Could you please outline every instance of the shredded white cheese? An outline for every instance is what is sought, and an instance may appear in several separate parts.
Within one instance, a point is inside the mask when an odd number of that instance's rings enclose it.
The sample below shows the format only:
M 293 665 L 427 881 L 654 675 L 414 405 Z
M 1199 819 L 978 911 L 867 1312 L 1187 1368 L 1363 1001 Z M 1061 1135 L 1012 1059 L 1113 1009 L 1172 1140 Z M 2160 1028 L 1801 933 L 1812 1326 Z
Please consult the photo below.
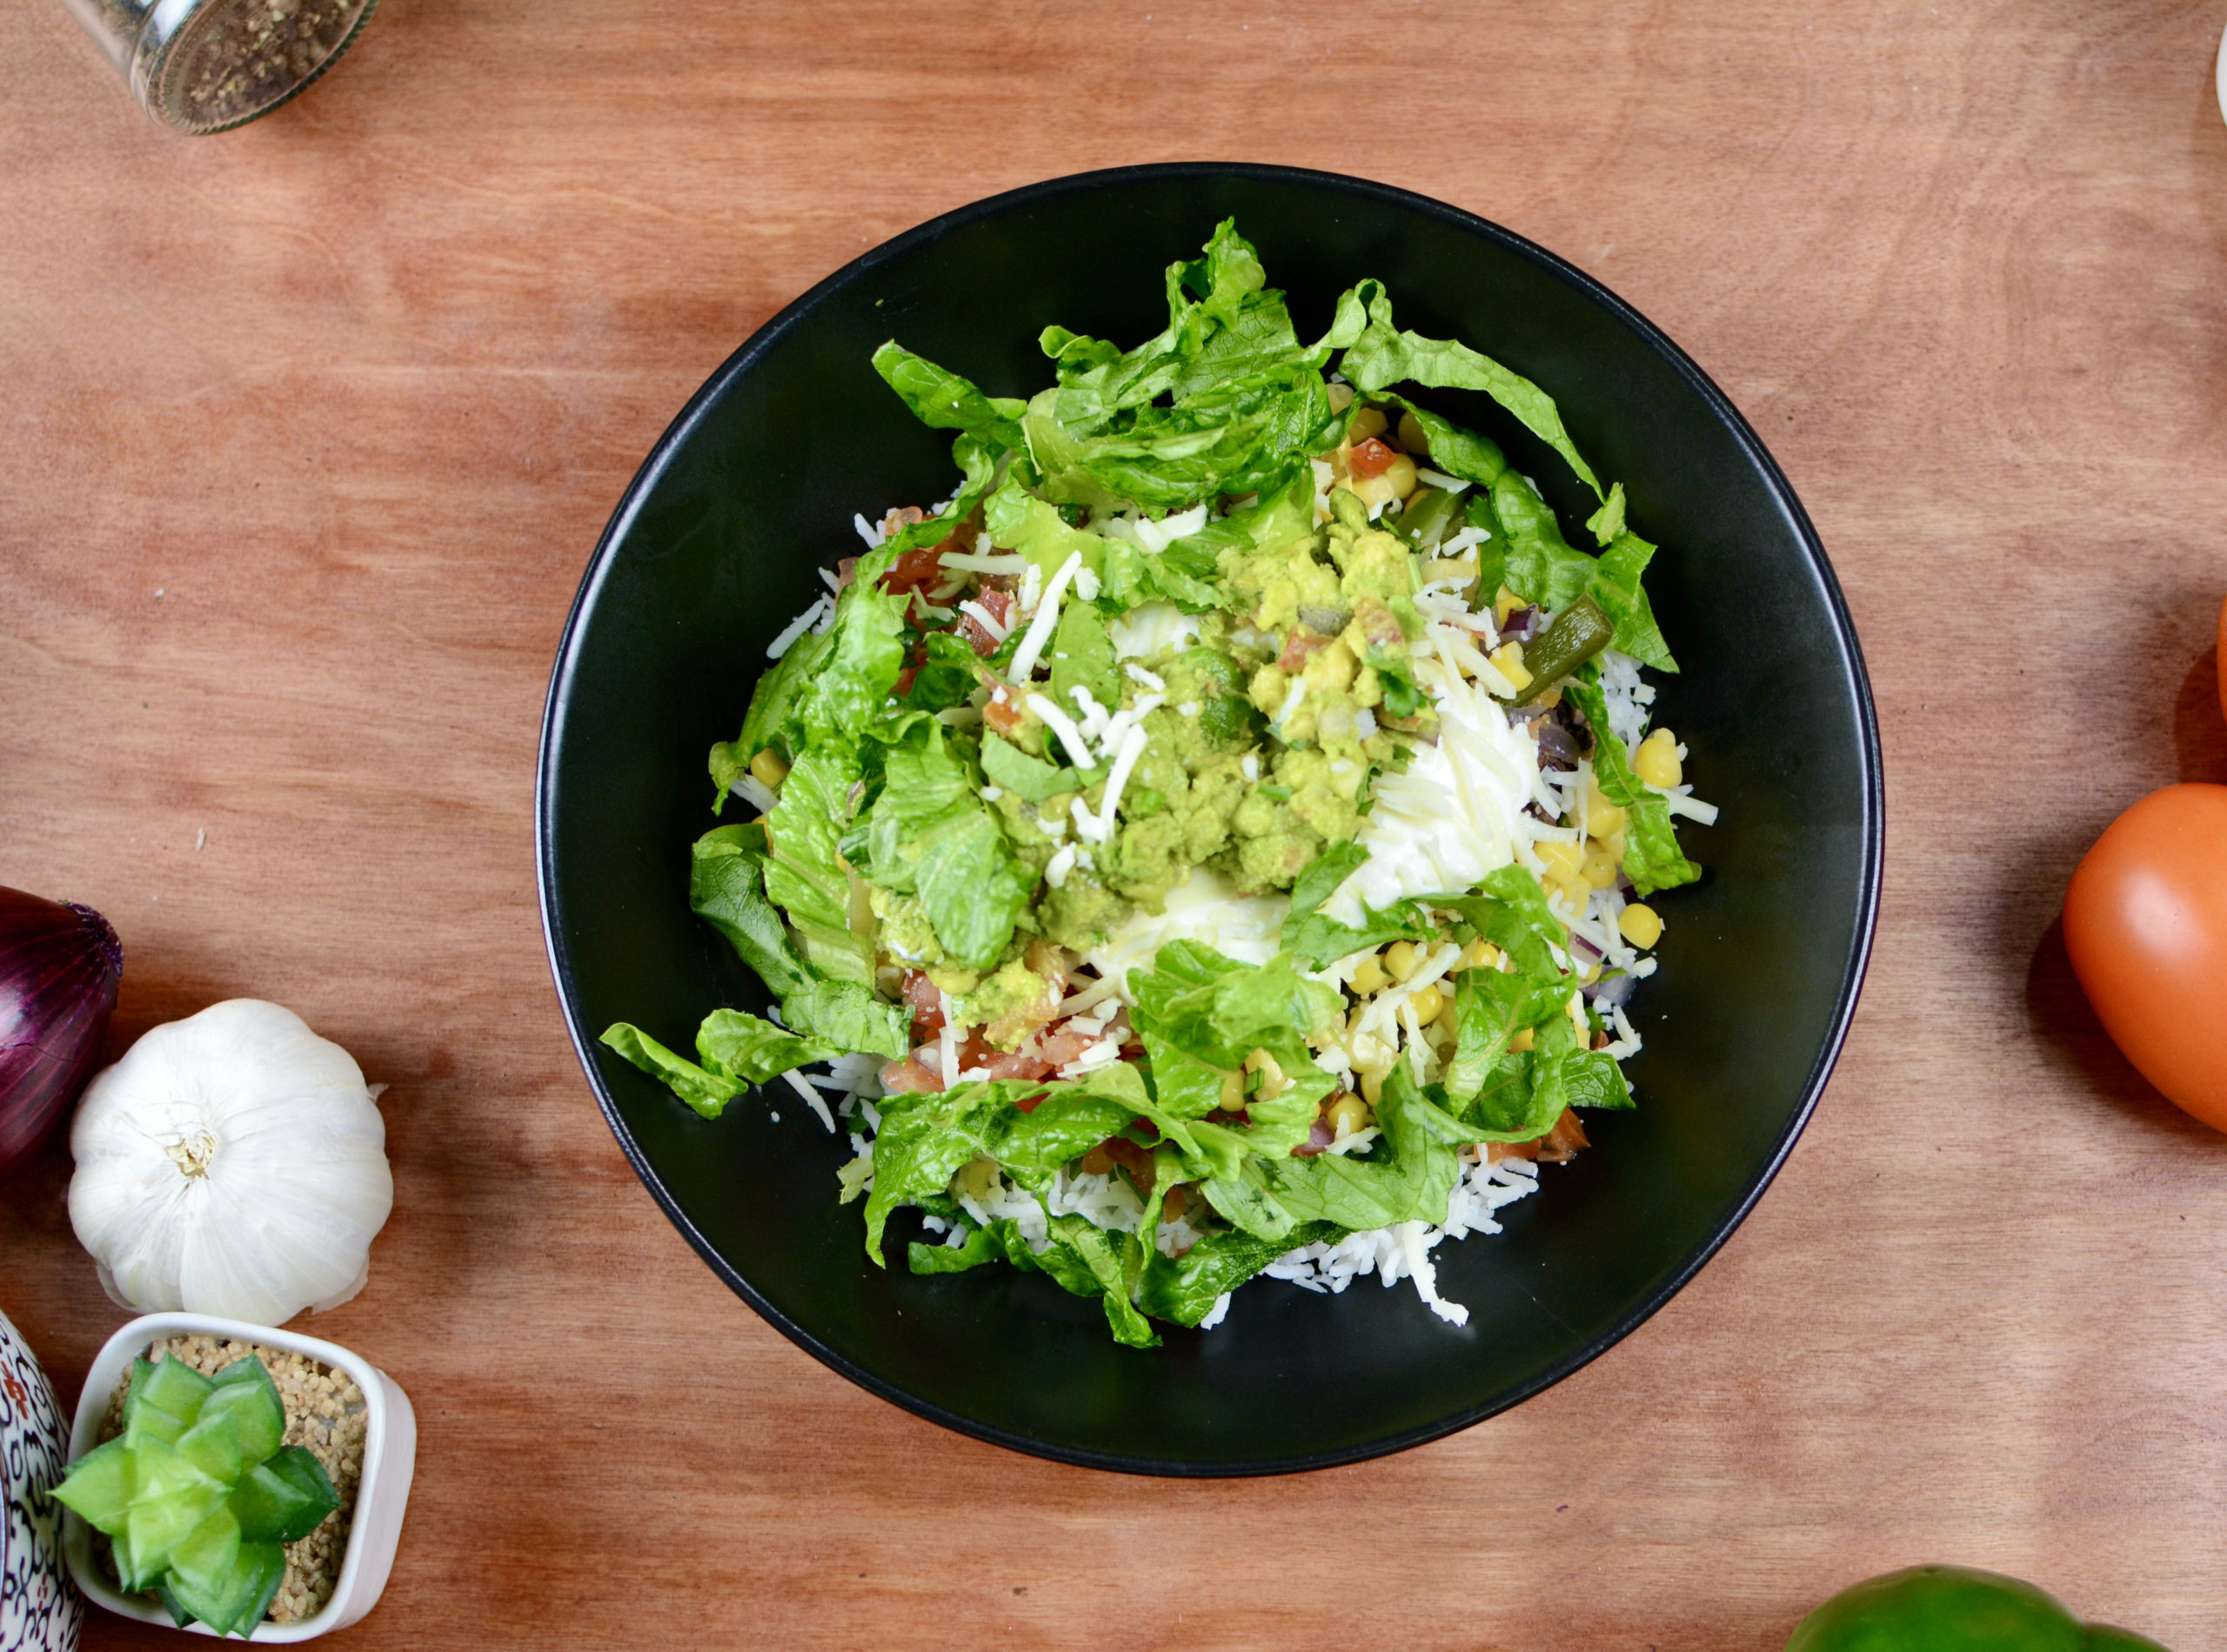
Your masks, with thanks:
M 833 615 L 833 604 L 828 597 L 821 597 L 817 599 L 779 633 L 767 647 L 766 655 L 769 659 L 779 659 L 818 621 Z
M 980 601 L 970 599 L 959 603 L 959 611 L 971 616 L 990 637 L 993 644 L 1001 645 L 1010 634 L 1010 628 L 998 621 Z
M 1137 763 L 1145 751 L 1147 742 L 1146 732 L 1141 726 L 1133 726 L 1127 731 L 1106 786 L 1103 800 L 1099 813 L 1097 840 L 1103 842 L 1110 837 L 1120 797 Z
M 1080 552 L 1072 552 L 1049 581 L 1009 670 L 1010 679 L 1017 684 L 1026 683 L 1032 675 L 1056 625 L 1062 592 L 1082 567 Z
M 1051 729 L 1077 763 L 1086 767 L 1093 766 L 1095 761 L 1090 744 L 1075 723 L 1048 696 L 1031 692 L 1026 700 L 1027 707 Z
M 1027 558 L 1015 552 L 962 553 L 946 552 L 940 559 L 940 565 L 946 569 L 993 575 L 1019 573 L 1030 565 Z

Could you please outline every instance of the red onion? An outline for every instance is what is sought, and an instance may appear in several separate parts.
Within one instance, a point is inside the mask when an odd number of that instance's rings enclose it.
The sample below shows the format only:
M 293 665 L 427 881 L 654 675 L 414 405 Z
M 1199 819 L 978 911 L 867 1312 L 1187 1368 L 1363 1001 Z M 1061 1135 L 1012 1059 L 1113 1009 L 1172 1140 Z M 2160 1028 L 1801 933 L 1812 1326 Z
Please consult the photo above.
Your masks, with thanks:
M 57 903 L 0 886 L 0 1177 L 30 1154 L 64 1116 L 90 1074 L 117 998 L 123 957 L 121 944 L 109 922 L 90 908 L 73 903 Z

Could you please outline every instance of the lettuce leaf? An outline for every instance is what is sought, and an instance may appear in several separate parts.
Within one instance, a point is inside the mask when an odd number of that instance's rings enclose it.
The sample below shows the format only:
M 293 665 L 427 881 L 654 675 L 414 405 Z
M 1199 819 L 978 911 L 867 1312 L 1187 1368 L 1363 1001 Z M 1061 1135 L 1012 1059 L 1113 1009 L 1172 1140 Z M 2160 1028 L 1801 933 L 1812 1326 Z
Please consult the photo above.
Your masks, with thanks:
M 1142 1032 L 1147 1023 L 1177 1047 L 1220 1068 L 1235 1068 L 1256 1048 L 1267 1047 L 1281 1058 L 1279 1043 L 1305 1050 L 1305 1039 L 1335 1013 L 1341 999 L 1335 990 L 1301 974 L 1289 955 L 1280 954 L 1263 966 L 1241 964 L 1197 941 L 1178 940 L 1161 946 L 1151 969 L 1132 973 L 1133 1022 Z M 1299 1060 L 1311 1068 L 1311 1060 L 1301 1054 Z M 1298 1077 L 1286 1062 L 1287 1078 Z
M 904 611 L 907 599 L 885 592 L 873 578 L 855 581 L 843 594 L 831 632 L 832 645 L 813 665 L 812 686 L 795 713 L 804 729 L 806 746 L 825 740 L 854 741 L 886 712 L 905 660 Z
M 1056 364 L 1057 385 L 1032 399 L 1020 423 L 1045 494 L 1056 502 L 1175 508 L 1220 493 L 1243 494 L 1279 483 L 1334 439 L 1337 424 L 1321 372 L 1329 347 L 1300 344 L 1281 294 L 1268 288 L 1254 250 L 1225 220 L 1198 261 L 1168 266 L 1166 281 L 1170 319 L 1163 332 L 1129 351 L 1057 327 L 1046 329 L 1041 344 Z
M 905 552 L 940 545 L 981 505 L 986 496 L 998 485 L 1017 450 L 1011 445 L 985 440 L 964 432 L 953 440 L 953 456 L 962 474 L 962 485 L 947 506 L 936 516 L 906 526 L 886 538 L 875 554 L 884 559 L 876 565 L 876 572 Z
M 1567 955 L 1568 931 L 1554 913 L 1535 875 L 1518 865 L 1497 868 L 1481 880 L 1476 893 L 1424 896 L 1425 904 L 1459 913 L 1482 937 L 1509 955 L 1516 971 L 1540 979 L 1559 979 L 1562 972 L 1549 949 L 1560 949 Z
M 1020 445 L 1020 418 L 1027 405 L 1020 399 L 986 397 L 972 381 L 926 360 L 890 340 L 876 350 L 871 360 L 873 367 L 920 421 L 932 428 L 958 430 L 989 445 L 1012 449 Z
M 1586 590 L 1615 625 L 1611 645 L 1647 665 L 1674 673 L 1679 669 L 1655 619 L 1641 578 L 1657 547 L 1625 529 L 1619 532 L 1599 556 L 1595 574 Z
M 1625 531 L 1627 503 L 1623 485 L 1618 482 L 1612 485 L 1609 493 L 1600 507 L 1587 521 L 1587 529 L 1595 535 L 1596 544 L 1605 550 Z
M 1102 576 L 1107 542 L 1101 536 L 1069 525 L 1054 505 L 1025 490 L 1017 478 L 1009 478 L 1005 485 L 989 496 L 985 505 L 985 532 L 994 545 L 1026 557 L 1036 565 L 1043 579 L 1048 581 L 1073 554 L 1080 556 L 1080 567 Z
M 759 1017 L 732 1009 L 719 1009 L 707 1016 L 697 1033 L 698 1061 L 688 1061 L 629 1023 L 616 1023 L 605 1031 L 600 1040 L 645 1073 L 663 1080 L 688 1105 L 706 1119 L 718 1118 L 734 1096 L 780 1073 L 845 1053 L 843 1047 L 796 1035 Z
M 1510 1141 L 1534 1140 L 1549 1132 L 1570 1101 L 1573 1058 L 1591 1053 L 1582 1050 L 1572 1022 L 1565 1013 L 1536 1023 L 1534 1050 L 1505 1058 L 1475 1097 L 1463 1105 L 1461 1116 L 1481 1139 Z
M 1028 754 L 995 734 L 987 734 L 983 740 L 980 757 L 987 780 L 1027 801 L 1040 803 L 1059 794 L 1082 792 L 1101 777 L 1100 771 L 1061 767 Z
M 1381 398 L 1413 416 L 1424 431 L 1428 451 L 1427 464 L 1433 469 L 1488 489 L 1508 467 L 1502 451 L 1488 438 L 1430 411 L 1397 393 L 1387 393 Z M 1621 487 L 1618 484 L 1614 496 L 1621 500 Z
M 1109 538 L 1104 540 L 1102 586 L 1098 605 L 1106 612 L 1120 614 L 1150 601 L 1167 599 L 1188 614 L 1207 612 L 1223 605 L 1225 593 L 1213 580 L 1211 564 L 1204 575 L 1191 571 L 1174 555 L 1175 546 L 1156 556 L 1127 541 Z
M 1504 534 L 1502 581 L 1518 595 L 1548 610 L 1560 610 L 1583 595 L 1590 595 L 1615 625 L 1611 645 L 1647 665 L 1674 672 L 1677 668 L 1657 624 L 1640 580 L 1656 547 L 1622 527 L 1621 483 L 1612 505 L 1595 514 L 1595 524 L 1612 517 L 1618 528 L 1598 558 L 1570 545 L 1563 538 L 1553 512 L 1525 478 L 1511 471 L 1493 485 L 1491 501 L 1494 516 Z
M 1356 928 L 1322 914 L 1319 908 L 1368 859 L 1368 851 L 1358 843 L 1350 841 L 1331 845 L 1301 873 L 1291 890 L 1291 906 L 1281 932 L 1284 949 L 1311 967 L 1321 968 L 1355 952 L 1401 940 L 1419 940 L 1430 932 L 1428 913 L 1417 902 L 1403 900 L 1381 911 L 1363 908 L 1364 923 Z
M 1513 470 L 1504 472 L 1492 486 L 1492 510 L 1505 538 L 1503 581 L 1527 601 L 1549 610 L 1560 610 L 1585 593 L 1597 570 L 1594 558 L 1568 544 L 1551 510 L 1527 479 Z
M 1198 1324 L 1221 1295 L 1237 1288 L 1291 1248 L 1341 1237 L 1341 1230 L 1332 1223 L 1314 1223 L 1294 1227 L 1284 1238 L 1269 1241 L 1244 1232 L 1209 1234 L 1178 1259 L 1154 1254 L 1146 1259 L 1137 1293 L 1138 1307 L 1154 1317 L 1187 1327 Z
M 674 1094 L 700 1115 L 709 1120 L 719 1117 L 728 1102 L 747 1087 L 744 1083 L 683 1058 L 630 1023 L 619 1022 L 607 1028 L 599 1040 L 642 1071 L 665 1082 Z
M 847 1045 L 798 1034 L 757 1016 L 728 1007 L 712 1011 L 699 1027 L 697 1041 L 699 1060 L 709 1069 L 755 1086 L 782 1073 L 811 1063 L 827 1060 L 847 1052 Z
M 966 703 L 981 681 L 980 668 L 984 662 L 970 644 L 955 632 L 933 631 L 921 639 L 923 661 L 903 699 L 906 707 L 930 713 Z
M 1051 1172 L 1126 1128 L 1146 1100 L 1142 1078 L 1133 1067 L 1118 1064 L 1072 1081 L 986 1080 L 960 1084 L 948 1090 L 888 1096 L 879 1103 L 883 1120 L 873 1144 L 874 1182 L 866 1210 L 866 1251 L 879 1265 L 882 1237 L 888 1214 L 898 1207 L 943 1194 L 955 1172 L 985 1154 L 1024 1185 L 1049 1186 Z M 1027 1113 L 1019 1112 L 1016 1103 L 1039 1094 L 1045 1098 Z
M 1597 685 L 1597 669 L 1589 665 L 1585 674 L 1565 682 L 1564 692 L 1585 716 L 1595 738 L 1593 772 L 1603 794 L 1627 811 L 1627 833 L 1623 868 L 1641 896 L 1696 881 L 1702 869 L 1687 859 L 1681 849 L 1663 795 L 1643 785 L 1632 772 L 1624 746 L 1610 731 L 1604 695 Z
M 1403 1060 L 1391 1070 L 1375 1109 L 1384 1135 L 1368 1158 L 1327 1154 L 1271 1162 L 1267 1167 L 1268 1188 L 1278 1203 L 1300 1221 L 1329 1221 L 1352 1231 L 1367 1231 L 1412 1220 L 1440 1224 L 1446 1219 L 1449 1194 L 1461 1175 L 1457 1147 L 1481 1139 L 1480 1134 L 1424 1097 Z
M 1042 1271 L 1073 1294 L 1102 1299 L 1114 1340 L 1128 1347 L 1158 1347 L 1160 1340 L 1131 1301 L 1131 1278 L 1143 1268 L 1142 1243 L 1137 1235 L 1097 1229 L 1079 1214 L 1050 1218 L 1047 1223 L 1049 1243 L 1043 1253 L 1032 1251 L 1012 1220 L 1000 1219 L 985 1227 L 969 1227 L 960 1247 L 932 1246 L 916 1241 L 909 1247 L 908 1264 L 915 1274 L 940 1274 L 961 1272 L 989 1261 L 1004 1261 L 1024 1271 Z
M 965 758 L 949 749 L 942 726 L 927 719 L 912 727 L 884 757 L 884 784 L 869 828 L 872 880 L 887 889 L 917 892 L 938 941 L 954 962 L 972 969 L 993 968 L 1003 953 L 1036 883 L 1035 873 L 1015 856 L 995 813 L 980 796 L 980 783 Z
M 732 745 L 712 747 L 712 775 L 719 790 L 714 813 L 723 806 L 727 790 L 757 752 L 777 744 L 792 752 L 798 746 L 797 731 L 802 711 L 823 663 L 836 645 L 833 628 L 826 632 L 804 632 L 757 682 L 740 733 Z
M 1484 391 L 1558 453 L 1598 497 L 1602 493 L 1601 485 L 1568 437 L 1553 398 L 1534 383 L 1458 341 L 1429 339 L 1396 327 L 1381 283 L 1368 281 L 1356 289 L 1368 313 L 1368 326 L 1346 351 L 1339 365 L 1347 378 L 1364 394 L 1374 394 L 1404 381 L 1435 388 L 1461 388 Z
M 873 993 L 852 982 L 813 979 L 782 997 L 781 1015 L 790 1030 L 843 1052 L 868 1053 L 895 1060 L 903 1058 L 911 1049 L 910 1013 L 905 1007 L 882 1000 Z
M 872 1052 L 896 1060 L 909 1048 L 909 1018 L 902 1007 L 880 1001 L 872 991 L 853 980 L 826 978 L 803 960 L 779 911 L 766 893 L 766 833 L 763 825 L 752 823 L 717 828 L 699 840 L 692 851 L 690 907 L 725 936 L 741 958 L 782 1001 L 783 1019 L 792 1030 L 847 1051 Z
M 766 830 L 761 823 L 719 826 L 696 841 L 691 851 L 690 907 L 726 938 L 739 957 L 778 997 L 793 992 L 813 978 L 790 937 L 786 920 L 765 893 Z
M 762 864 L 765 893 L 786 913 L 800 941 L 805 960 L 819 976 L 871 987 L 874 980 L 873 938 L 853 935 L 849 924 L 849 879 L 839 863 L 836 844 L 850 815 L 850 791 L 862 774 L 856 752 L 840 743 L 824 741 L 808 746 L 796 755 L 765 832 L 769 853 Z
M 1072 691 L 1078 686 L 1085 687 L 1100 705 L 1117 710 L 1120 702 L 1120 680 L 1107 621 L 1096 607 L 1080 600 L 1064 605 L 1047 653 L 1052 699 L 1073 716 L 1078 706 Z
M 1531 975 L 1488 968 L 1461 972 L 1455 980 L 1456 1045 L 1442 1081 L 1451 1106 L 1462 1117 L 1508 1057 L 1508 1046 L 1517 1033 L 1559 1017 L 1568 1025 L 1566 1005 L 1573 987 L 1565 977 Z

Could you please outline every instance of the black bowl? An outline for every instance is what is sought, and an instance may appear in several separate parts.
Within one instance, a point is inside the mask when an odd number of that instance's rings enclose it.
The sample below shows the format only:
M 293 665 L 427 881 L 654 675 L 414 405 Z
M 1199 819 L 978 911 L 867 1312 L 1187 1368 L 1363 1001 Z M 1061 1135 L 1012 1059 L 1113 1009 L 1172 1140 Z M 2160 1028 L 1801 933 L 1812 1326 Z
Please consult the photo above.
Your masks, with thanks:
M 1569 265 L 1500 227 L 1427 198 L 1341 177 L 1255 166 L 1183 164 L 1060 178 L 964 208 L 898 237 L 820 284 L 753 336 L 692 398 L 636 476 L 591 562 L 558 650 L 543 732 L 537 819 L 544 922 L 564 1010 L 591 1083 L 625 1152 L 676 1226 L 727 1284 L 799 1345 L 870 1390 L 948 1427 L 1023 1450 L 1090 1466 L 1179 1475 L 1270 1473 L 1349 1462 L 1434 1439 L 1517 1403 L 1597 1356 L 1662 1305 L 1728 1237 L 1784 1159 L 1827 1078 L 1855 1005 L 1876 911 L 1883 827 L 1877 732 L 1858 646 L 1828 561 L 1802 508 L 1756 433 L 1695 365 L 1630 307 Z M 920 427 L 867 365 L 890 336 L 1004 395 L 1026 395 L 1050 379 L 1036 337 L 1052 321 L 1131 344 L 1164 324 L 1161 271 L 1234 214 L 1309 338 L 1327 325 L 1336 292 L 1365 275 L 1384 278 L 1404 326 L 1470 342 L 1545 386 L 1599 473 L 1625 481 L 1635 529 L 1662 544 L 1649 585 L 1683 675 L 1664 680 L 1655 713 L 1691 746 L 1689 774 L 1723 820 L 1685 833 L 1707 879 L 1665 899 L 1662 967 L 1631 1009 L 1648 1044 L 1629 1066 L 1639 1109 L 1587 1120 L 1595 1147 L 1501 1214 L 1508 1231 L 1439 1247 L 1440 1289 L 1472 1310 L 1466 1329 L 1432 1317 L 1407 1283 L 1325 1297 L 1267 1281 L 1238 1292 L 1225 1324 L 1140 1353 L 1109 1341 L 1100 1306 L 1002 1267 L 927 1279 L 906 1273 L 901 1220 L 886 1273 L 864 1257 L 859 1207 L 837 1205 L 835 1169 L 849 1154 L 781 1085 L 707 1123 L 595 1041 L 606 1024 L 628 1019 L 681 1049 L 713 1007 L 764 1007 L 763 988 L 685 906 L 687 844 L 712 824 L 705 752 L 738 729 L 769 639 L 823 589 L 818 570 L 859 550 L 851 518 L 949 493 L 948 437 Z M 1446 395 L 1443 411 L 1495 436 L 1575 525 L 1587 512 L 1567 470 L 1480 398 Z

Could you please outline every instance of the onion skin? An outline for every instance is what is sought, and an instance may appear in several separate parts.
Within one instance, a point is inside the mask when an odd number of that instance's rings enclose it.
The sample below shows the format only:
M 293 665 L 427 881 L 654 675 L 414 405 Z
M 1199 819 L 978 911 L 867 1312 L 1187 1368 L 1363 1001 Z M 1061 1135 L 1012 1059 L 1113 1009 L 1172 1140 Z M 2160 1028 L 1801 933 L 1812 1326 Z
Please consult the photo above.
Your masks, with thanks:
M 117 995 L 124 952 L 114 930 L 98 913 L 74 903 L 59 903 L 0 886 L 0 1179 L 31 1154 L 61 1120 L 90 1077 Z

